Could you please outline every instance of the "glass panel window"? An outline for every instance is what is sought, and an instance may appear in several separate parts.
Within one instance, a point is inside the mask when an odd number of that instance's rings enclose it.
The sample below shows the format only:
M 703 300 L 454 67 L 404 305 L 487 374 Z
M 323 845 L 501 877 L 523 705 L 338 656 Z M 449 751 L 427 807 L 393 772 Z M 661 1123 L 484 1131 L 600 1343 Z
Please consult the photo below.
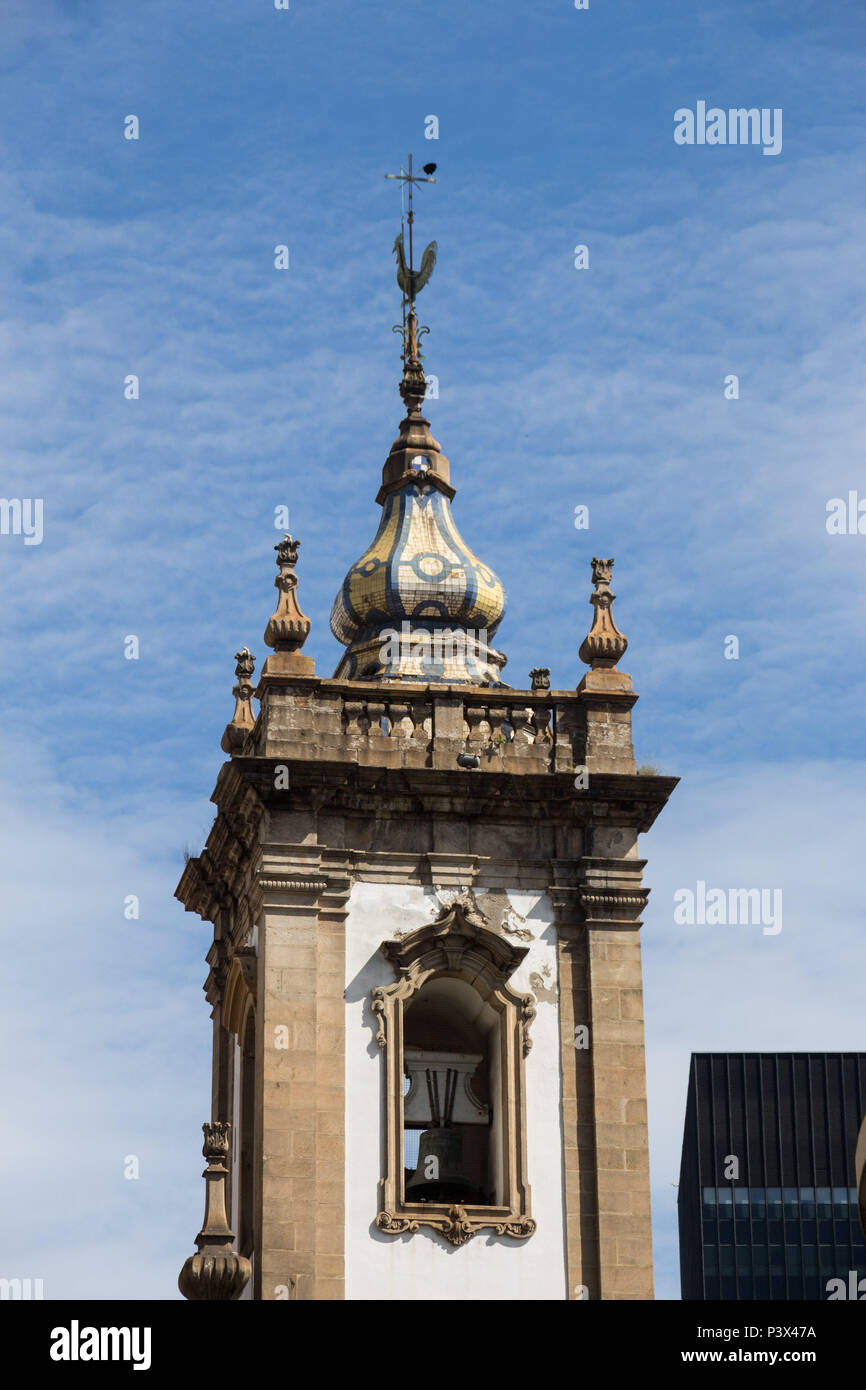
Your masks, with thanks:
M 819 1187 L 816 1191 L 817 1213 L 819 1218 L 826 1218 L 832 1216 L 830 1187 Z
M 797 1188 L 786 1187 L 783 1191 L 784 1215 L 787 1218 L 797 1218 L 799 1215 L 799 1194 Z
M 768 1248 L 764 1245 L 757 1245 L 753 1247 L 753 1267 L 756 1275 L 767 1275 L 769 1270 L 768 1259 Z
M 705 1296 L 706 1300 L 719 1300 L 720 1296 L 720 1285 L 718 1275 L 707 1275 L 704 1280 Z
M 747 1219 L 749 1210 L 749 1192 L 748 1188 L 742 1187 L 736 1187 L 733 1193 L 733 1197 L 735 1209 L 735 1216 L 740 1217 L 745 1216 Z
M 785 1248 L 786 1267 L 789 1274 L 794 1274 L 799 1275 L 802 1270 L 802 1266 L 801 1251 L 799 1245 L 788 1244 Z
M 735 1242 L 737 1246 L 751 1245 L 751 1239 L 750 1226 L 748 1220 L 738 1220 L 734 1222 L 735 1238 Z
M 820 1245 L 818 1251 L 819 1274 L 823 1277 L 832 1277 L 837 1273 L 836 1266 L 837 1262 L 835 1252 L 832 1246 Z
M 750 1274 L 752 1270 L 752 1252 L 750 1246 L 738 1246 L 736 1249 L 736 1269 L 739 1274 Z
M 833 1190 L 833 1197 L 834 1215 L 838 1218 L 848 1217 L 848 1191 L 847 1187 L 835 1187 Z
M 732 1246 L 719 1246 L 719 1268 L 722 1275 L 733 1274 L 734 1270 L 734 1255 Z
M 730 1216 L 733 1199 L 733 1194 L 731 1188 L 718 1188 L 718 1200 L 720 1211 Z
M 773 1245 L 769 1247 L 770 1265 L 770 1272 L 771 1276 L 784 1274 L 785 1270 L 783 1247 L 780 1245 Z
M 733 1227 L 734 1223 L 730 1220 L 720 1220 L 718 1224 L 718 1237 L 720 1245 L 732 1245 L 733 1241 Z
M 715 1188 L 709 1187 L 703 1187 L 702 1194 L 703 1213 L 704 1217 L 714 1217 L 716 1208 L 716 1193 Z
M 758 1218 L 763 1219 L 766 1215 L 766 1193 L 763 1187 L 751 1189 L 751 1205 L 753 1218 Z
M 818 1262 L 817 1247 L 812 1244 L 805 1244 L 802 1248 L 802 1262 L 804 1274 L 813 1276 L 818 1274 Z
M 736 1300 L 736 1283 L 734 1275 L 722 1277 L 721 1282 L 721 1300 Z
M 767 1188 L 767 1216 L 774 1219 L 782 1216 L 782 1194 L 780 1188 Z
M 714 1245 L 704 1245 L 703 1256 L 705 1273 L 714 1275 L 718 1273 L 718 1248 Z
M 800 1202 L 801 1214 L 804 1218 L 814 1218 L 816 1214 L 815 1205 L 815 1188 L 800 1188 Z

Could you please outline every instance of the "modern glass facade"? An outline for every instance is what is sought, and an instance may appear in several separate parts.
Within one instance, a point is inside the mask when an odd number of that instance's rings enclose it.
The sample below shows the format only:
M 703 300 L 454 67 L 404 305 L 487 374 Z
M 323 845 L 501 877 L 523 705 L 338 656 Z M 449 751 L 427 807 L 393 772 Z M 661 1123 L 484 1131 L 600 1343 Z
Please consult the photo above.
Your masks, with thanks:
M 866 1244 L 859 1224 L 854 1169 L 857 1133 L 866 1107 L 866 1054 L 692 1054 L 679 1192 L 681 1284 L 683 1300 L 826 1300 L 830 1280 L 866 1279 Z

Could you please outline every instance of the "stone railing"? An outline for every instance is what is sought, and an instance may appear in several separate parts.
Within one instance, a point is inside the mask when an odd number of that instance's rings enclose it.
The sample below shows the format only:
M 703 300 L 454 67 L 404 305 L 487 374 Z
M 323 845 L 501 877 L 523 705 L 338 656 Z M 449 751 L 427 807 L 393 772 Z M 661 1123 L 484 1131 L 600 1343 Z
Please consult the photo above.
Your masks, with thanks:
M 342 705 L 342 727 L 345 735 L 414 739 L 429 743 L 436 735 L 435 713 L 442 702 L 431 698 L 411 699 L 404 696 L 390 697 L 377 689 L 376 697 L 367 700 L 344 698 Z M 463 698 L 463 733 L 468 745 L 497 746 L 515 741 L 529 743 L 552 742 L 550 705 L 527 706 L 522 694 L 515 703 L 488 703 L 476 696 Z
M 636 697 L 624 690 L 598 695 L 584 691 L 523 691 L 477 687 L 353 682 L 297 677 L 291 681 L 263 679 L 257 693 L 262 705 L 258 719 L 243 745 L 242 755 L 359 762 L 366 765 L 453 768 L 459 753 L 479 757 L 479 769 L 529 772 L 568 771 L 585 763 L 594 741 L 614 770 L 634 771 L 630 732 L 630 709 Z

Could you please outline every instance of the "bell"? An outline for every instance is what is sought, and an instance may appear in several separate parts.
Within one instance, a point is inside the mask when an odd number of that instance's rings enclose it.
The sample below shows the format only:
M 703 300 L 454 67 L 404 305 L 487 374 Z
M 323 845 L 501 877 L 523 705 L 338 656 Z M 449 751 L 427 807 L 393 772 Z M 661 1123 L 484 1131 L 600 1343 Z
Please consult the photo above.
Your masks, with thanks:
M 481 1200 L 477 1189 L 463 1172 L 463 1136 L 457 1128 L 438 1127 L 424 1131 L 420 1137 L 416 1169 L 406 1185 L 406 1202 L 439 1202 L 476 1203 Z

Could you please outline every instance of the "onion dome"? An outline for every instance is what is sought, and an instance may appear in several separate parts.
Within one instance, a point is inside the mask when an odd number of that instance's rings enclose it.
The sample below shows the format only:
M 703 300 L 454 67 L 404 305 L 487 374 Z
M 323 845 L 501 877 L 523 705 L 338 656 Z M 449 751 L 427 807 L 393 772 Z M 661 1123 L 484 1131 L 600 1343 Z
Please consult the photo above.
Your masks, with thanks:
M 403 378 L 399 387 L 407 412 L 384 466 L 382 486 L 376 498 L 383 510 L 376 538 L 349 571 L 334 602 L 330 618 L 332 633 L 347 649 L 334 674 L 337 679 L 415 681 L 502 686 L 500 672 L 508 659 L 489 644 L 504 615 L 506 594 L 498 576 L 473 553 L 458 532 L 449 508 L 456 491 L 450 484 L 450 466 L 420 411 L 427 387 L 418 351 L 414 310 L 410 309 L 406 333 Z

